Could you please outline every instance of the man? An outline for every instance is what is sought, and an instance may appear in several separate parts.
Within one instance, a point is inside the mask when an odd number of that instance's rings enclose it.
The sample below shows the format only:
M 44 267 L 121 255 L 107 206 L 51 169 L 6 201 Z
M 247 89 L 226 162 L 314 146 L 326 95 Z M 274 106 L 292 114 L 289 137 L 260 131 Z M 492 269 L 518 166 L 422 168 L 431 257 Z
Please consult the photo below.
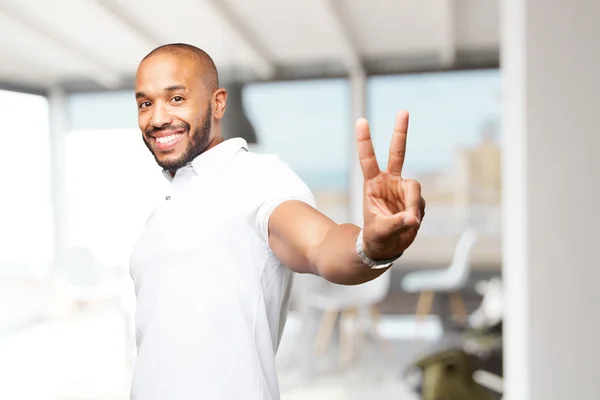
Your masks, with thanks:
M 170 191 L 151 215 L 131 257 L 131 273 L 135 283 L 137 300 L 136 323 L 138 354 L 132 385 L 132 398 L 141 400 L 240 399 L 273 400 L 280 398 L 274 359 L 285 321 L 293 272 L 315 274 L 338 284 L 355 285 L 377 278 L 396 260 L 415 239 L 425 208 L 418 182 L 401 179 L 409 114 L 402 112 L 397 115 L 387 171 L 379 171 L 370 137 L 367 121 L 361 118 L 357 124 L 358 151 L 365 180 L 364 205 L 364 231 L 352 224 L 337 224 L 315 209 L 314 199 L 309 189 L 287 165 L 275 157 L 250 153 L 244 140 L 238 138 L 222 141 L 221 122 L 226 109 L 227 91 L 219 87 L 217 71 L 211 58 L 200 49 L 182 43 L 158 47 L 141 61 L 136 75 L 136 96 L 139 112 L 139 124 L 145 143 L 171 183 Z

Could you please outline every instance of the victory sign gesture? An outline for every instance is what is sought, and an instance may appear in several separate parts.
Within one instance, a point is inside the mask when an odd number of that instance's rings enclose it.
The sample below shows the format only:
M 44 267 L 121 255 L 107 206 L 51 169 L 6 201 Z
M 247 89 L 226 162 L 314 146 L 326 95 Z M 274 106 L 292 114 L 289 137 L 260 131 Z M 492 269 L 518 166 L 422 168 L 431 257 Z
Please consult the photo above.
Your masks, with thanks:
M 390 147 L 388 165 L 385 171 L 380 170 L 373 147 L 368 122 L 364 119 L 359 119 L 356 126 L 356 130 L 359 159 L 364 178 L 363 211 L 364 217 L 363 234 L 364 250 L 367 256 L 376 260 L 393 258 L 399 255 L 412 244 L 415 238 L 425 213 L 425 201 L 422 197 L 420 183 L 414 180 L 406 180 L 402 178 L 402 170 L 405 157 L 409 114 L 405 111 L 400 111 L 396 116 L 393 134 Z

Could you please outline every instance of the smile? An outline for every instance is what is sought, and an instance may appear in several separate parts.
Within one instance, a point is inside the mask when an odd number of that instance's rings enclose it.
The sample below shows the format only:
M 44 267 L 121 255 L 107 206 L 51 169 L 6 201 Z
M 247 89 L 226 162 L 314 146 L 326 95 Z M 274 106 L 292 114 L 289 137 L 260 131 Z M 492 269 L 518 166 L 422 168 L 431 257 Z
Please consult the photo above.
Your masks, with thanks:
M 173 134 L 169 136 L 163 137 L 157 137 L 156 140 L 158 143 L 165 144 L 170 143 L 176 141 L 179 137 L 183 135 L 183 133 L 176 133 L 178 134 Z
M 185 134 L 184 132 L 178 132 L 167 136 L 155 137 L 156 145 L 157 148 L 162 151 L 171 149 L 178 143 L 180 142 Z

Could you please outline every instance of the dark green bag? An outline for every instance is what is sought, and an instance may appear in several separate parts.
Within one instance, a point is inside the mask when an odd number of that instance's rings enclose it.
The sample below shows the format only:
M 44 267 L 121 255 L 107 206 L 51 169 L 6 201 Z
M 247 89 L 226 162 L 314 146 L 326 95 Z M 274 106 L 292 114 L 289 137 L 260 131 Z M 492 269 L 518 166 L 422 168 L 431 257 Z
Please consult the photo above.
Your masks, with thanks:
M 417 361 L 413 366 L 420 370 L 421 374 L 421 386 L 422 400 L 494 400 L 492 394 L 484 387 L 474 381 L 473 376 L 475 369 L 468 354 L 461 350 L 456 349 L 437 352 L 427 356 Z

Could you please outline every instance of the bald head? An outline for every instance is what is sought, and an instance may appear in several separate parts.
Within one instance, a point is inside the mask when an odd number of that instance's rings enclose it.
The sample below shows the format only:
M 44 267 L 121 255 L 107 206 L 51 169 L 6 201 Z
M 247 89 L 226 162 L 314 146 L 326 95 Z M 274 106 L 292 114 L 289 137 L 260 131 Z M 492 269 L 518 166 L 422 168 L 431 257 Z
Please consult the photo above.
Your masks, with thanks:
M 140 66 L 148 59 L 152 58 L 154 56 L 167 55 L 177 57 L 192 63 L 201 71 L 203 84 L 208 92 L 212 93 L 219 88 L 219 82 L 218 73 L 214 61 L 206 52 L 199 48 L 192 45 L 181 43 L 173 43 L 160 46 L 156 48 L 146 55 L 141 61 Z
M 138 68 L 135 81 L 136 97 L 138 108 L 138 122 L 146 144 L 155 157 L 159 165 L 172 172 L 182 167 L 206 150 L 222 141 L 220 122 L 225 112 L 227 93 L 224 88 L 219 88 L 218 75 L 214 62 L 207 53 L 196 47 L 186 44 L 168 44 L 157 48 L 144 57 Z

